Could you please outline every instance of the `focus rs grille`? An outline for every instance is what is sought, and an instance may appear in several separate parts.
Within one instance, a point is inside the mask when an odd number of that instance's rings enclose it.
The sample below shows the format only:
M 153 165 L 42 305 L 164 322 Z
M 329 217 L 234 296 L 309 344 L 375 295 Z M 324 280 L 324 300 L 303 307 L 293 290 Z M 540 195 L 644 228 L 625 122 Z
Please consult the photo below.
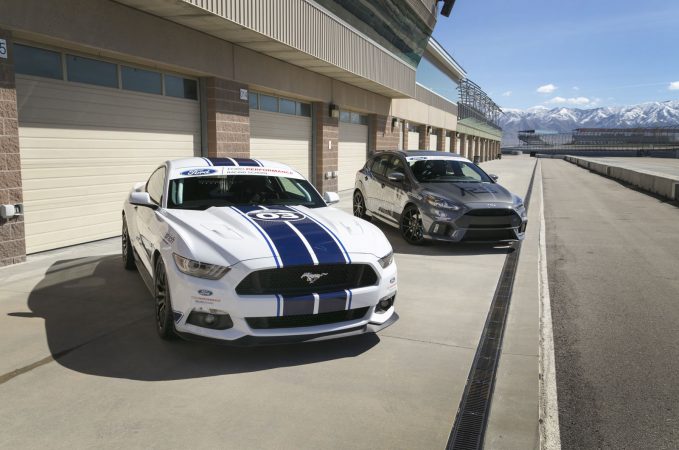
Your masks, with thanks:
M 360 319 L 364 317 L 368 311 L 369 307 L 365 307 L 357 309 L 307 315 L 286 316 L 278 317 L 254 317 L 245 319 L 249 326 L 254 329 L 264 329 L 285 328 L 315 326 L 330 324 Z
M 511 209 L 475 209 L 465 213 L 469 216 L 492 217 L 505 216 L 510 216 L 514 214 L 514 211 Z
M 378 281 L 377 275 L 371 266 L 366 264 L 333 264 L 331 265 L 321 265 L 295 266 L 257 271 L 250 274 L 236 287 L 236 293 L 240 295 L 301 295 L 311 293 L 318 293 L 333 292 L 375 285 Z M 324 274 L 311 284 L 304 276 L 308 273 L 317 275 Z

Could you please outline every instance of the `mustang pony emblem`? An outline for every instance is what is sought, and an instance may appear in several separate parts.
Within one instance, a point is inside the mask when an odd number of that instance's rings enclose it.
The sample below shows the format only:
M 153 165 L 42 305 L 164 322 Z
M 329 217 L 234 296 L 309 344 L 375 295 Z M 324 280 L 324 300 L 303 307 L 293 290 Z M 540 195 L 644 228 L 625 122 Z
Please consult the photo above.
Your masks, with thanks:
M 305 280 L 310 284 L 312 284 L 322 277 L 328 275 L 327 273 L 321 273 L 313 274 L 315 273 L 305 272 L 300 278 L 304 279 Z

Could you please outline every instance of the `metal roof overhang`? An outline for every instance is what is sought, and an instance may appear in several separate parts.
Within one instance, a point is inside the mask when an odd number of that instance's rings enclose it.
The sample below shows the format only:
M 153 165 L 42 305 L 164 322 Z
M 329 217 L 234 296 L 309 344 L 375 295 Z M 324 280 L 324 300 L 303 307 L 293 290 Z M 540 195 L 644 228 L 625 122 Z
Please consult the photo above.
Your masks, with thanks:
M 416 92 L 415 70 L 386 50 L 312 3 L 302 0 L 266 2 L 262 1 L 244 2 L 234 2 L 227 0 L 115 0 L 121 3 L 252 50 L 346 83 L 391 98 L 413 98 Z

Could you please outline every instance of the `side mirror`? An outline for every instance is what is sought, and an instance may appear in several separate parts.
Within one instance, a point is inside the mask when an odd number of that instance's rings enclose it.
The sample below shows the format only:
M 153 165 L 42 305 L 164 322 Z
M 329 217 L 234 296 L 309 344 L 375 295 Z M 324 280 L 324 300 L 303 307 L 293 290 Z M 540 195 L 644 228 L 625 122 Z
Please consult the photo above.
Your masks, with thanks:
M 334 192 L 324 192 L 323 197 L 324 201 L 329 205 L 338 203 L 340 200 L 338 193 Z
M 138 206 L 149 207 L 153 209 L 157 209 L 158 205 L 152 201 L 148 192 L 131 192 L 129 198 L 129 203 Z
M 405 176 L 403 173 L 399 172 L 393 172 L 388 175 L 389 182 L 390 181 L 400 183 L 404 181 L 405 180 Z
M 498 176 L 493 174 L 489 174 L 489 176 L 494 182 L 498 182 L 496 181 L 500 178 Z

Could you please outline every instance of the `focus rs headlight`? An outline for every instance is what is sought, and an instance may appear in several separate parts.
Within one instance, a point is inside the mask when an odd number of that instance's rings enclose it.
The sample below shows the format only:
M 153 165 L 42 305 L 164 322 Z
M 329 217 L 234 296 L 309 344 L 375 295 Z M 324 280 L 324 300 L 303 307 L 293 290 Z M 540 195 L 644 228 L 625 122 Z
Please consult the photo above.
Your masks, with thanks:
M 524 207 L 524 203 L 522 198 L 518 196 L 514 196 L 513 199 L 513 207 L 518 209 Z
M 379 263 L 382 268 L 386 268 L 392 264 L 393 262 L 393 251 L 391 251 L 390 253 L 378 260 Z
M 457 211 L 462 208 L 458 205 L 453 203 L 445 199 L 429 194 L 424 196 L 425 201 L 431 206 L 437 209 L 444 209 L 448 210 Z
M 230 269 L 230 267 L 228 267 L 200 262 L 183 257 L 177 254 L 173 254 L 174 260 L 178 269 L 183 273 L 195 277 L 213 280 L 217 280 L 223 277 Z

